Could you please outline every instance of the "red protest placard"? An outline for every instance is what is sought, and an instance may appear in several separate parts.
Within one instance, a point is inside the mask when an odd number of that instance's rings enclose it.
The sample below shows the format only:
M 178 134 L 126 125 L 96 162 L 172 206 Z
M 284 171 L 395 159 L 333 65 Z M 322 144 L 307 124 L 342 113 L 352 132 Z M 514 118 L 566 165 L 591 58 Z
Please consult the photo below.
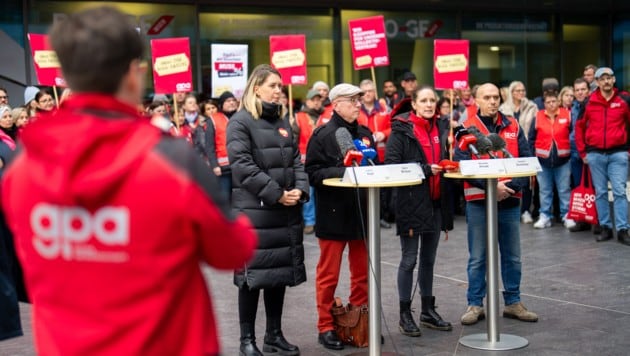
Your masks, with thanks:
M 56 54 L 52 49 L 48 41 L 48 36 L 41 34 L 28 34 L 29 41 L 35 69 L 39 84 L 47 86 L 64 86 L 66 85 L 62 75 L 60 65 Z
M 354 69 L 356 70 L 379 66 L 386 66 L 390 64 L 388 53 L 388 49 L 383 15 L 359 19 L 349 20 L 349 33 L 352 51 Z
M 189 92 L 193 90 L 192 79 L 192 68 L 191 64 L 189 38 L 168 38 L 166 39 L 157 39 L 151 40 L 152 64 L 153 68 L 154 88 L 155 93 L 165 94 L 179 92 Z
M 288 85 L 292 84 L 301 85 L 307 85 L 307 79 L 306 52 L 305 35 L 283 35 L 281 36 L 270 36 L 270 61 L 273 67 L 281 73 L 283 84 Z
M 436 89 L 460 89 L 468 87 L 469 65 L 469 40 L 434 40 L 434 85 Z

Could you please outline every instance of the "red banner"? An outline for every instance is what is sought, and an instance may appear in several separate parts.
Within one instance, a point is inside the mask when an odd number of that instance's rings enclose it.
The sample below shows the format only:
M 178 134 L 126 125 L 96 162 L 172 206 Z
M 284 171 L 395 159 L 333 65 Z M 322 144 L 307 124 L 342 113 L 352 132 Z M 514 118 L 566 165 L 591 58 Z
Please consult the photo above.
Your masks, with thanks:
M 56 54 L 52 49 L 48 41 L 48 36 L 40 34 L 28 34 L 34 65 L 39 84 L 47 86 L 65 86 L 66 84 L 63 78 L 59 62 Z
M 283 85 L 288 85 L 292 84 L 299 85 L 307 85 L 307 79 L 306 52 L 305 35 L 283 35 L 281 36 L 270 36 L 270 61 L 273 67 L 281 73 Z
M 376 16 L 372 17 L 353 20 L 349 20 L 349 33 L 352 51 L 354 69 L 356 70 L 379 66 L 386 66 L 390 64 L 389 59 L 387 41 L 383 16 Z
M 154 88 L 155 93 L 164 94 L 179 92 L 190 92 L 193 90 L 192 79 L 192 70 L 190 52 L 189 38 L 177 38 L 157 39 L 151 40 L 152 64 L 153 68 Z
M 434 85 L 436 89 L 461 89 L 469 86 L 468 80 L 469 74 L 469 40 L 434 40 Z

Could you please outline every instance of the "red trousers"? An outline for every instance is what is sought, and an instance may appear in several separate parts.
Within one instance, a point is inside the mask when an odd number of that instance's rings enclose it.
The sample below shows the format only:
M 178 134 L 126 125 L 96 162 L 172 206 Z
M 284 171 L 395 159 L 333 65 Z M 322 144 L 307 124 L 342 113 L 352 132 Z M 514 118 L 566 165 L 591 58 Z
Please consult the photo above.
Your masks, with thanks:
M 338 283 L 343 252 L 347 244 L 349 248 L 348 258 L 350 274 L 350 291 L 349 302 L 354 305 L 368 304 L 368 257 L 366 245 L 364 240 L 340 241 L 332 240 L 318 239 L 320 248 L 320 256 L 316 272 L 316 299 L 318 315 L 318 325 L 319 334 L 334 329 L 333 320 L 331 313 L 331 308 L 334 302 L 335 292 Z

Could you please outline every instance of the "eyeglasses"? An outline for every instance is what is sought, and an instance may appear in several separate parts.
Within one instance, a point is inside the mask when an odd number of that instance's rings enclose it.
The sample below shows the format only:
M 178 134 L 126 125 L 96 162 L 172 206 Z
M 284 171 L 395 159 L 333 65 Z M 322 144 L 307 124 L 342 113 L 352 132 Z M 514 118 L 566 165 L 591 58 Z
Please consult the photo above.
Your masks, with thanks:
M 525 92 L 525 89 L 516 89 L 514 90 L 512 91 L 514 92 Z
M 0 96 L 0 99 L 8 99 L 8 96 L 4 95 L 6 96 Z
M 360 103 L 360 98 L 350 98 L 346 99 L 337 99 L 337 101 L 344 101 L 349 102 L 354 105 L 357 105 L 355 104 Z

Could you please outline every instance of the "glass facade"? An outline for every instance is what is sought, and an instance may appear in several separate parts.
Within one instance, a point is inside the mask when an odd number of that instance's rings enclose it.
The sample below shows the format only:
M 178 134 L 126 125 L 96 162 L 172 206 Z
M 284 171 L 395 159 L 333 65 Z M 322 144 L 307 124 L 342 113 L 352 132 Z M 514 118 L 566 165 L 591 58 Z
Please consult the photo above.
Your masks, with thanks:
M 493 82 L 504 86 L 513 80 L 522 80 L 529 89 L 529 97 L 539 95 L 541 79 L 550 76 L 558 78 L 562 85 L 570 84 L 581 75 L 585 64 L 613 66 L 617 75 L 617 83 L 620 88 L 628 88 L 630 79 L 625 73 L 630 53 L 630 15 L 618 14 L 609 17 L 554 13 L 541 14 L 489 13 L 469 13 L 460 9 L 452 11 L 376 11 L 327 8 L 323 9 L 292 8 L 220 7 L 193 2 L 182 5 L 174 3 L 71 1 L 29 1 L 25 11 L 23 1 L 8 0 L 0 17 L 0 46 L 18 49 L 4 64 L 10 63 L 9 70 L 0 71 L 0 85 L 9 81 L 24 85 L 35 83 L 25 38 L 27 33 L 45 33 L 53 22 L 88 6 L 108 4 L 118 8 L 130 16 L 147 38 L 190 37 L 193 72 L 196 92 L 209 91 L 211 86 L 211 43 L 248 44 L 248 63 L 250 70 L 257 64 L 269 62 L 269 35 L 305 34 L 307 42 L 308 85 L 320 79 L 332 85 L 341 81 L 356 83 L 365 78 L 371 78 L 370 70 L 354 71 L 348 33 L 348 20 L 379 15 L 384 16 L 390 59 L 390 66 L 374 68 L 378 89 L 385 79 L 399 80 L 404 71 L 413 71 L 421 84 L 432 84 L 433 39 L 470 39 L 470 83 Z M 303 97 L 308 86 L 297 86 L 293 89 L 295 97 Z

